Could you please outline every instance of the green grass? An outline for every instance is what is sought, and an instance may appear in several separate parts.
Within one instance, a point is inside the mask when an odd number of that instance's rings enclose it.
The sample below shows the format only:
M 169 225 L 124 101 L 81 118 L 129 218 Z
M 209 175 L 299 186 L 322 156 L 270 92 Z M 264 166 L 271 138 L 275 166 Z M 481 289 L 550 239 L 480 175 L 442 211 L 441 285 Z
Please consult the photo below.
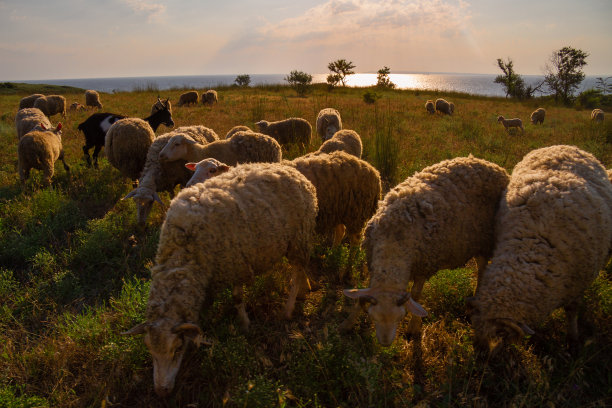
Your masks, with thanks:
M 20 99 L 31 92 L 63 93 L 69 101 L 85 102 L 82 90 L 21 86 L 0 86 L 0 241 L 0 407 L 183 407 L 188 406 L 277 407 L 451 407 L 610 406 L 612 391 L 612 288 L 609 265 L 586 292 L 581 334 L 584 345 L 576 357 L 570 356 L 565 343 L 565 316 L 560 309 L 538 327 L 529 342 L 507 349 L 503 359 L 488 360 L 474 352 L 471 329 L 465 311 L 465 298 L 472 295 L 475 285 L 474 266 L 440 272 L 425 284 L 422 302 L 431 314 L 424 320 L 421 340 L 406 337 L 404 321 L 391 348 L 378 345 L 370 320 L 363 316 L 352 333 L 340 335 L 338 328 L 351 304 L 342 296 L 342 288 L 368 285 L 363 252 L 343 246 L 332 250 L 317 244 L 310 259 L 314 289 L 297 304 L 294 318 L 287 322 L 277 317 L 286 298 L 285 265 L 281 264 L 246 289 L 247 309 L 252 321 L 250 332 L 241 333 L 229 288 L 220 289 L 201 312 L 200 324 L 213 346 L 190 349 L 178 377 L 175 394 L 163 401 L 153 394 L 151 357 L 141 339 L 119 334 L 144 319 L 153 262 L 164 212 L 156 203 L 145 230 L 137 230 L 134 202 L 121 200 L 133 187 L 101 155 L 99 171 L 84 167 L 82 157 L 83 136 L 76 129 L 90 112 L 68 112 L 62 138 L 71 172 L 69 176 L 58 163 L 52 185 L 44 189 L 37 170 L 22 191 L 16 171 L 16 138 L 13 120 Z M 337 88 L 330 92 L 325 86 L 315 85 L 307 98 L 299 98 L 288 86 L 219 87 L 219 104 L 173 109 L 176 126 L 204 124 L 222 136 L 236 124 L 254 127 L 254 122 L 300 116 L 314 125 L 319 109 L 335 106 L 342 114 L 344 127 L 358 131 L 364 142 L 364 158 L 381 170 L 387 190 L 424 167 L 445 159 L 470 154 L 489 160 L 510 170 L 529 150 L 554 144 L 574 144 L 594 154 L 608 167 L 612 167 L 612 124 L 591 124 L 589 111 L 555 106 L 547 99 L 524 102 L 434 91 L 373 90 L 379 97 L 373 105 L 363 102 L 364 88 Z M 134 91 L 100 95 L 106 111 L 145 118 L 159 92 L 147 84 Z M 453 101 L 457 108 L 453 117 L 427 114 L 423 103 L 439 96 Z M 508 135 L 495 119 L 499 114 L 524 118 L 525 134 Z M 527 117 L 540 103 L 548 110 L 545 125 L 533 126 Z M 176 101 L 183 89 L 161 91 L 161 96 Z M 299 153 L 294 149 L 284 152 L 285 158 L 295 157 Z M 315 150 L 321 142 L 315 134 L 310 150 Z

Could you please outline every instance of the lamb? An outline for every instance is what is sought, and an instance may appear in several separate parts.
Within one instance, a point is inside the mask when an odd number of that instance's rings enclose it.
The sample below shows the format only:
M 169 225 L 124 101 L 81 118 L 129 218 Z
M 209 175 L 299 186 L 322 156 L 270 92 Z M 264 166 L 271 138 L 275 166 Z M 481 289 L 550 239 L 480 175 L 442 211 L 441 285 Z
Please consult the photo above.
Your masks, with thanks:
M 512 128 L 520 128 L 522 133 L 523 132 L 524 132 L 522 121 L 520 118 L 506 119 L 502 116 L 501 115 L 497 117 L 497 122 L 501 122 L 507 131 L 510 132 L 511 127 Z
M 242 131 L 247 132 L 254 132 L 249 127 L 241 125 L 237 125 L 239 126 L 235 126 L 228 131 L 225 137 L 225 139 L 229 139 L 235 134 Z
M 426 109 L 428 113 L 433 114 L 435 114 L 436 109 L 433 101 L 431 100 L 427 100 L 425 106 Z M 454 105 L 453 108 L 454 110 Z
M 337 132 L 342 129 L 342 123 L 340 113 L 336 109 L 332 108 L 324 108 L 318 113 L 316 123 L 316 130 L 321 138 L 322 142 L 324 142 L 329 139 Z
M 452 115 L 454 112 L 455 105 L 451 102 L 446 101 L 445 99 L 440 98 L 435 101 L 435 110 L 444 114 Z
M 36 99 L 34 103 L 33 107 L 39 109 L 46 115 L 49 117 L 53 116 L 58 113 L 62 115 L 62 117 L 66 118 L 66 100 L 64 96 L 58 95 L 50 95 L 46 96 L 42 96 Z
M 144 166 L 146 160 L 148 149 L 152 145 L 155 135 L 150 125 L 144 120 L 137 118 L 123 118 L 114 123 L 108 130 L 105 139 L 105 151 L 109 163 L 119 170 L 123 175 L 135 181 L 139 178 Z
M 157 101 L 152 105 L 151 110 L 151 115 L 154 115 L 157 111 L 161 110 L 166 109 L 171 113 L 172 113 L 172 109 L 171 104 L 168 97 L 167 99 L 162 101 L 159 97 L 158 97 Z
M 206 92 L 202 93 L 201 98 L 202 104 L 207 105 L 213 105 L 213 104 L 218 102 L 218 96 L 216 91 L 214 90 L 207 90 Z
M 262 120 L 254 124 L 258 126 L 260 133 L 273 137 L 282 146 L 286 146 L 290 144 L 297 144 L 303 153 L 310 144 L 312 129 L 310 123 L 304 119 L 300 118 L 289 118 L 284 120 L 273 122 Z
M 27 108 L 33 108 L 34 106 L 34 102 L 39 98 L 45 95 L 41 94 L 32 94 L 32 95 L 25 97 L 20 100 L 19 106 L 19 110 Z
M 360 136 L 355 131 L 346 129 L 342 129 L 335 133 L 332 138 L 325 141 L 319 148 L 317 152 L 322 153 L 330 153 L 336 151 L 343 151 L 356 157 L 361 159 L 362 151 L 362 144 Z
M 604 120 L 604 111 L 600 109 L 594 109 L 591 114 L 591 120 L 595 122 L 603 122 Z
M 565 307 L 570 345 L 576 345 L 578 338 L 578 310 L 584 292 L 607 262 L 612 246 L 612 186 L 605 169 L 594 156 L 574 146 L 556 145 L 531 151 L 514 168 L 510 182 L 502 197 L 497 218 L 495 249 L 491 260 L 479 282 L 475 297 L 468 301 L 477 345 L 495 351 L 504 339 L 514 342 L 526 334 L 534 334 L 528 326 L 544 321 L 557 307 Z
M 545 118 L 546 112 L 547 111 L 543 108 L 538 108 L 531 114 L 530 119 L 533 125 L 534 124 L 539 124 L 537 123 L 543 124 Z
M 17 132 L 18 140 L 22 138 L 24 135 L 33 130 L 38 130 L 51 129 L 52 125 L 46 115 L 38 109 L 34 108 L 25 108 L 18 111 L 15 117 L 15 124 Z
M 199 126 L 192 126 L 180 127 L 171 132 L 157 137 L 148 150 L 144 167 L 136 189 L 132 190 L 124 199 L 133 198 L 137 205 L 137 220 L 140 227 L 144 227 L 154 201 L 164 205 L 156 192 L 167 191 L 173 198 L 176 185 L 185 186 L 193 174 L 185 168 L 186 160 L 178 160 L 170 162 L 160 160 L 159 154 L 173 136 L 181 134 L 186 134 L 199 144 L 203 145 L 219 139 L 215 132 L 208 128 Z
M 409 310 L 413 315 L 408 328 L 408 334 L 420 333 L 421 319 L 427 312 L 417 303 L 425 281 L 439 270 L 461 267 L 472 257 L 476 258 L 479 272 L 483 270 L 493 248 L 495 213 L 500 199 L 509 181 L 508 173 L 498 165 L 470 156 L 440 162 L 417 173 L 391 190 L 380 204 L 376 213 L 366 226 L 362 247 L 365 251 L 370 275 L 370 288 L 344 290 L 345 295 L 360 302 L 342 325 L 340 330 L 348 330 L 357 320 L 361 307 L 366 308 L 375 325 L 378 341 L 384 346 L 390 345 L 394 339 L 397 327 Z M 414 282 L 410 292 L 405 291 L 410 281 Z
M 216 177 L 181 191 L 171 204 L 162 227 L 155 263 L 152 269 L 151 285 L 145 321 L 122 334 L 129 335 L 144 334 L 144 341 L 153 358 L 155 392 L 160 396 L 166 396 L 171 392 L 186 349 L 189 342 L 202 343 L 203 333 L 198 323 L 205 297 L 210 296 L 213 289 L 231 285 L 240 320 L 244 329 L 248 328 L 249 320 L 242 297 L 242 286 L 251 284 L 255 276 L 265 273 L 286 256 L 290 263 L 292 276 L 288 300 L 284 309 L 284 317 L 290 317 L 308 265 L 313 238 L 317 206 L 315 189 L 309 181 L 295 169 L 275 163 L 256 163 L 239 165 Z
M 187 135 L 177 135 L 170 139 L 159 155 L 161 161 L 173 161 L 181 159 L 190 162 L 198 162 L 206 158 L 214 158 L 227 165 L 234 166 L 239 163 L 262 162 L 281 162 L 281 147 L 275 140 L 268 136 L 262 134 L 251 132 L 238 132 L 231 139 L 215 141 L 204 146 L 199 144 L 192 138 Z
M 69 110 L 72 111 L 84 111 L 86 110 L 85 106 L 77 102 L 74 102 L 70 105 Z
M 85 96 L 86 106 L 89 107 L 98 107 L 96 108 L 102 109 L 102 105 L 100 101 L 100 96 L 98 92 L 94 90 L 86 90 L 85 92 Z
M 69 173 L 70 169 L 64 159 L 64 152 L 61 139 L 61 132 L 62 126 L 60 122 L 55 129 L 41 125 L 42 130 L 37 130 L 31 131 L 25 135 L 19 140 L 18 147 L 18 171 L 22 185 L 24 185 L 30 174 L 32 168 L 43 171 L 45 184 L 49 185 L 53 176 L 55 163 L 58 159 L 62 161 L 65 171 Z
M 188 92 L 181 94 L 178 101 L 177 106 L 180 106 L 193 104 L 197 104 L 198 100 L 198 95 L 197 91 L 188 91 Z

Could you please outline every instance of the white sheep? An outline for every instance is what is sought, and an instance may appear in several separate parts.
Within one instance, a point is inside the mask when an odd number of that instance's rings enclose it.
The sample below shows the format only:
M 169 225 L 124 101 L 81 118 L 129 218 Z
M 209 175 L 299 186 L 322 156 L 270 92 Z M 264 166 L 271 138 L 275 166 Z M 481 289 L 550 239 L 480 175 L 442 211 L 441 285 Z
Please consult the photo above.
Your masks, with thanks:
M 297 144 L 302 152 L 306 151 L 310 144 L 312 129 L 310 123 L 304 119 L 300 118 L 289 118 L 284 120 L 273 122 L 262 120 L 256 123 L 260 133 L 270 136 L 276 140 L 282 146 L 287 146 L 291 144 Z
M 361 158 L 363 148 L 360 136 L 353 130 L 343 129 L 338 131 L 329 139 L 322 144 L 317 151 L 319 153 L 331 153 L 335 151 L 343 151 L 356 157 Z
M 34 102 L 39 98 L 45 95 L 41 94 L 33 94 L 28 96 L 21 99 L 19 105 L 19 110 L 27 108 L 33 108 L 34 106 Z
M 197 91 L 189 91 L 180 95 L 179 100 L 176 106 L 180 106 L 193 104 L 197 104 L 198 100 L 198 95 Z
M 355 299 L 359 299 L 359 303 L 340 328 L 345 331 L 354 325 L 362 307 L 367 307 L 367 312 L 375 324 L 378 341 L 386 347 L 394 340 L 397 327 L 409 310 L 413 315 L 407 333 L 416 334 L 421 330 L 421 319 L 427 312 L 417 303 L 425 281 L 439 270 L 461 267 L 471 258 L 476 257 L 479 271 L 484 268 L 493 248 L 494 227 L 495 215 L 499 200 L 508 182 L 508 174 L 504 169 L 493 163 L 470 156 L 440 162 L 417 173 L 391 190 L 380 204 L 376 213 L 366 226 L 365 236 L 362 246 L 365 250 L 370 276 L 370 286 L 365 289 L 344 290 L 345 295 Z M 415 282 L 409 293 L 406 288 L 411 281 Z
M 47 116 L 41 111 L 35 108 L 25 108 L 18 111 L 15 117 L 15 123 L 18 139 L 21 139 L 24 135 L 33 130 L 38 130 L 51 129 L 52 126 Z
M 68 110 L 73 111 L 85 111 L 86 109 L 87 108 L 83 105 L 77 102 L 73 102 L 69 107 Z
M 595 122 L 603 122 L 604 120 L 604 111 L 600 109 L 594 109 L 591 114 L 591 120 Z
M 206 90 L 208 91 L 202 93 L 201 98 L 201 100 L 202 104 L 207 105 L 212 105 L 218 102 L 218 96 L 216 91 L 214 90 Z
M 510 132 L 511 127 L 512 128 L 520 128 L 523 133 L 525 131 L 524 130 L 521 118 L 506 119 L 502 116 L 501 115 L 497 117 L 497 122 L 501 122 L 507 131 Z
M 435 110 L 442 113 L 446 114 L 451 115 L 454 113 L 455 106 L 454 103 L 446 101 L 445 99 L 440 98 L 435 101 Z
M 436 109 L 433 101 L 431 100 L 427 100 L 425 106 L 426 109 L 428 113 L 433 114 L 435 114 Z
M 154 132 L 148 122 L 138 118 L 126 118 L 116 121 L 108 130 L 105 137 L 105 151 L 108 161 L 124 175 L 134 181 L 139 178 L 145 164 L 148 150 L 155 138 Z
M 612 186 L 605 169 L 594 156 L 574 146 L 557 145 L 531 151 L 515 166 L 508 186 L 502 197 L 497 218 L 495 249 L 490 262 L 479 281 L 475 297 L 468 301 L 477 346 L 494 349 L 504 338 L 514 341 L 534 331 L 527 325 L 538 324 L 548 317 L 554 309 L 565 307 L 568 324 L 568 339 L 575 344 L 578 338 L 577 313 L 584 292 L 608 261 L 612 244 Z
M 324 108 L 318 113 L 316 123 L 316 130 L 320 137 L 323 142 L 329 139 L 337 132 L 342 129 L 342 123 L 340 113 L 336 109 L 332 108 Z
M 531 114 L 530 119 L 532 124 L 543 124 L 545 117 L 546 113 L 546 109 L 539 107 L 541 108 L 538 108 Z
M 61 139 L 61 132 L 62 126 L 60 122 L 55 129 L 52 128 L 46 129 L 43 124 L 42 130 L 34 130 L 29 132 L 20 139 L 18 145 L 18 171 L 22 185 L 25 185 L 25 181 L 29 178 L 31 168 L 43 171 L 45 184 L 50 184 L 54 173 L 54 167 L 55 163 L 58 159 L 62 161 L 65 170 L 69 173 L 70 169 L 64 159 L 64 152 Z
M 96 107 L 100 109 L 102 109 L 103 106 L 100 101 L 100 96 L 98 92 L 94 90 L 87 90 L 86 89 L 85 94 L 86 107 Z
M 64 96 L 58 95 L 49 95 L 45 96 L 42 96 L 36 99 L 33 105 L 34 108 L 40 109 L 43 113 L 49 117 L 59 113 L 65 118 L 66 116 L 66 100 Z
M 252 132 L 254 131 L 250 128 L 246 126 L 242 125 L 238 125 L 233 127 L 226 133 L 225 139 L 229 139 L 235 134 L 239 132 L 245 131 L 248 132 Z
M 205 297 L 211 296 L 209 288 L 231 286 L 239 318 L 244 329 L 248 328 L 249 320 L 242 297 L 243 286 L 251 284 L 255 276 L 265 273 L 285 257 L 289 260 L 292 275 L 289 296 L 284 312 L 285 317 L 290 317 L 308 265 L 313 238 L 317 206 L 315 189 L 303 175 L 293 168 L 275 163 L 256 163 L 239 165 L 216 177 L 182 190 L 171 203 L 162 226 L 155 263 L 153 268 L 145 321 L 124 333 L 128 335 L 144 334 L 144 341 L 153 358 L 155 392 L 161 396 L 166 396 L 172 391 L 187 345 L 190 341 L 201 342 L 203 334 L 198 322 Z

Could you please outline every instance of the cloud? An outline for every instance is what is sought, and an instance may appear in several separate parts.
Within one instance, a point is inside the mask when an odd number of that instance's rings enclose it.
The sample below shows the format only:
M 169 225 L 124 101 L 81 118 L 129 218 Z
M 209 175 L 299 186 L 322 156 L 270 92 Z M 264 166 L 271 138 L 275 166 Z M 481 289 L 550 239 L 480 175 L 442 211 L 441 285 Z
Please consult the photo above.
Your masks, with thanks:
M 139 14 L 143 14 L 147 16 L 148 22 L 152 22 L 158 20 L 165 13 L 166 9 L 166 5 L 143 0 L 124 0 L 127 5 Z

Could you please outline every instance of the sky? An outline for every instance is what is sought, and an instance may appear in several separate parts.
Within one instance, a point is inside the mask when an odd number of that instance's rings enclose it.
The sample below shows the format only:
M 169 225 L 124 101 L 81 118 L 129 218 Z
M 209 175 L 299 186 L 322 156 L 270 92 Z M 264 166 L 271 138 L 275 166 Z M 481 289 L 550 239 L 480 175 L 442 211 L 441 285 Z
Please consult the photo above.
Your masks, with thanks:
M 568 45 L 589 53 L 584 71 L 587 75 L 612 76 L 612 0 L 514 0 L 510 1 L 482 0 L 264 0 L 260 1 L 226 0 L 0 0 L 0 81 L 48 79 L 233 74 L 285 74 L 298 69 L 312 74 L 327 73 L 328 62 L 340 59 L 352 60 L 358 72 L 375 72 L 384 66 L 390 67 L 392 73 L 410 72 L 501 73 L 496 64 L 497 58 L 512 58 L 516 72 L 523 75 L 542 75 L 552 52 Z

